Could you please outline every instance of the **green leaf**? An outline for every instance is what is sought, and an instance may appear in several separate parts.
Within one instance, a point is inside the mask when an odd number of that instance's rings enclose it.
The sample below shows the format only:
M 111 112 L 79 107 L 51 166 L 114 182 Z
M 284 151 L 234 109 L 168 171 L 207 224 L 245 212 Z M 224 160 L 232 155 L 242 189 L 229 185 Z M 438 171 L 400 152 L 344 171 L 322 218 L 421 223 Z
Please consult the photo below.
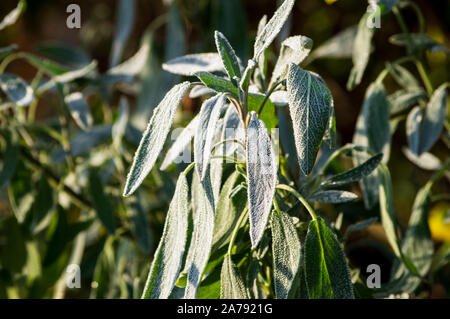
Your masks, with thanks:
M 430 153 L 424 153 L 419 156 L 418 156 L 413 153 L 406 147 L 402 147 L 402 151 L 405 156 L 414 164 L 422 169 L 427 170 L 438 170 L 442 167 L 442 163 L 439 158 L 438 158 L 434 155 Z
M 114 215 L 114 210 L 110 198 L 106 195 L 104 191 L 104 187 L 97 170 L 93 168 L 89 170 L 89 193 L 95 210 L 99 219 L 108 231 L 110 234 L 114 234 L 116 226 Z
M 420 86 L 414 75 L 404 67 L 398 64 L 388 64 L 388 69 L 395 81 L 405 89 L 412 89 L 419 88 Z
M 358 197 L 357 195 L 351 192 L 345 191 L 330 190 L 328 191 L 320 191 L 313 194 L 309 199 L 309 201 L 313 202 L 328 203 L 344 203 L 353 201 L 357 199 Z
M 294 285 L 296 285 L 298 277 L 298 272 L 300 268 L 301 254 L 301 244 L 297 234 L 297 230 L 292 221 L 292 218 L 286 213 L 282 211 L 279 214 L 273 211 L 271 223 L 272 237 L 272 245 L 273 263 L 275 295 L 277 299 L 286 299 L 291 296 L 295 289 Z
M 395 215 L 393 203 L 393 195 L 392 184 L 390 174 L 388 169 L 385 165 L 381 165 L 377 171 L 379 179 L 379 200 L 380 206 L 381 222 L 385 232 L 388 241 L 394 252 L 397 257 L 401 257 L 401 253 L 397 233 L 397 221 Z
M 287 85 L 289 100 L 289 107 L 291 116 L 293 123 L 294 135 L 300 166 L 304 174 L 309 174 L 314 166 L 317 154 L 328 124 L 332 102 L 331 94 L 324 82 L 319 76 L 310 72 L 306 71 L 295 65 L 291 64 L 288 72 Z
M 12 74 L 6 73 L 2 73 L 4 74 L 0 74 L 0 87 L 3 92 L 8 96 L 8 98 L 18 106 L 27 106 L 31 104 L 34 99 L 34 94 L 32 88 L 22 79 Z
M 10 217 L 4 219 L 0 224 L 0 232 L 1 236 L 0 249 L 0 257 L 2 264 L 2 269 L 9 270 L 16 273 L 20 273 L 27 260 L 27 253 L 25 244 L 26 242 L 24 234 L 23 234 L 20 226 L 17 221 L 14 217 L 10 216 Z
M 277 181 L 277 163 L 269 134 L 263 122 L 257 119 L 256 113 L 250 113 L 251 119 L 247 131 L 246 154 L 248 194 L 249 219 L 250 225 L 250 236 L 252 245 L 252 249 L 256 247 L 261 239 L 272 207 L 272 202 L 275 192 L 275 188 Z
M 195 168 L 201 180 L 205 178 L 207 169 L 208 169 L 213 143 L 214 135 L 216 130 L 216 126 L 223 106 L 225 105 L 226 99 L 225 94 L 219 94 L 205 101 L 202 105 L 199 115 L 199 124 L 197 127 L 194 138 L 194 154 Z
M 440 247 L 434 255 L 432 261 L 430 268 L 430 273 L 434 273 L 447 264 L 450 260 L 450 243 L 448 242 L 447 242 Z
M 187 283 L 184 298 L 189 299 L 196 298 L 197 290 L 203 275 L 211 250 L 214 231 L 214 217 L 215 213 L 214 196 L 212 189 L 209 170 L 208 170 L 204 179 L 202 182 L 198 181 L 198 201 L 196 204 L 193 199 L 194 215 L 194 229 L 187 259 L 186 267 L 188 271 Z
M 18 19 L 26 7 L 26 1 L 24 0 L 19 0 L 17 7 L 6 15 L 0 23 L 0 30 L 2 30 L 11 25 L 15 24 Z
M 400 90 L 388 96 L 388 100 L 390 107 L 390 115 L 394 115 L 402 112 L 406 110 L 410 107 L 418 103 L 422 99 L 426 97 L 426 92 L 421 88 L 413 88 L 408 89 Z
M 176 111 L 184 96 L 190 88 L 190 82 L 184 82 L 173 87 L 166 95 L 155 110 L 144 133 L 139 146 L 135 154 L 132 166 L 128 175 L 126 185 L 124 191 L 124 196 L 129 196 L 137 189 L 151 170 L 163 146 L 173 121 Z
M 271 83 L 275 83 L 281 79 L 285 78 L 287 74 L 289 64 L 293 63 L 294 64 L 299 65 L 303 62 L 310 52 L 313 46 L 313 42 L 310 38 L 303 36 L 294 36 L 288 38 L 282 42 L 281 47 L 280 55 L 275 66 L 274 70 L 272 74 L 272 78 Z
M 64 98 L 65 103 L 69 109 L 71 115 L 74 120 L 79 127 L 84 130 L 88 130 L 93 124 L 93 119 L 91 115 L 89 107 L 87 103 L 84 98 L 83 94 L 80 92 L 76 92 L 68 95 Z
M 417 194 L 413 206 L 412 212 L 407 230 L 401 246 L 402 251 L 409 262 L 413 264 L 413 267 L 418 273 L 422 277 L 426 276 L 431 267 L 434 251 L 434 245 L 428 224 L 428 214 L 431 198 L 431 189 L 432 183 L 427 183 Z M 402 283 L 401 288 L 403 292 L 412 293 L 418 286 L 421 282 L 421 278 L 414 275 L 408 268 L 412 268 L 397 260 L 393 267 L 392 274 L 392 280 L 401 279 Z
M 83 67 L 82 68 L 71 71 L 69 71 L 53 77 L 52 80 L 57 83 L 67 83 L 71 82 L 80 78 L 86 77 L 88 75 L 92 72 L 96 70 L 97 66 L 97 61 L 92 61 L 90 64 Z
M 366 92 L 364 103 L 360 114 L 357 121 L 355 133 L 353 139 L 353 144 L 364 147 L 375 154 L 383 153 L 382 163 L 386 163 L 389 159 L 391 134 L 389 120 L 389 107 L 385 90 L 382 84 L 374 83 L 369 86 Z M 373 207 L 378 200 L 378 177 L 373 173 L 363 179 L 360 183 L 364 196 L 365 206 L 369 208 Z M 358 153 L 354 155 L 354 161 L 355 167 L 366 161 L 371 156 L 365 153 Z
M 52 43 L 39 44 L 37 47 L 37 52 L 42 55 L 52 60 L 65 65 L 76 68 L 81 68 L 89 64 L 92 59 L 82 50 L 73 46 L 69 45 L 65 43 L 56 43 L 52 42 Z
M 257 37 L 255 41 L 254 48 L 254 53 L 253 60 L 258 61 L 259 57 L 271 44 L 281 30 L 287 19 L 290 14 L 296 0 L 285 0 L 282 5 L 278 8 L 271 19 L 270 19 L 261 32 Z
M 236 186 L 240 185 L 242 179 L 237 171 L 235 170 L 225 182 L 220 193 L 217 205 L 214 224 L 213 247 L 214 251 L 220 248 L 229 241 L 235 226 L 242 212 L 245 208 L 247 203 L 246 202 L 247 195 L 243 188 L 236 193 L 233 192 Z
M 138 195 L 136 199 L 132 200 L 128 205 L 128 210 L 130 214 L 130 224 L 131 231 L 137 243 L 142 251 L 143 252 L 148 255 L 152 251 L 153 245 L 151 230 L 151 226 L 147 216 L 140 202 L 140 196 Z
M 351 225 L 347 228 L 345 233 L 344 238 L 347 238 L 350 233 L 361 231 L 367 228 L 377 222 L 378 218 L 376 217 L 372 217 L 361 221 Z
M 233 262 L 229 254 L 228 253 L 225 257 L 222 267 L 221 275 L 220 299 L 249 299 L 248 293 L 244 282 L 239 272 L 239 270 Z
M 19 146 L 15 135 L 13 131 L 7 131 L 4 135 L 6 142 L 6 146 L 4 152 L 2 152 L 2 166 L 0 172 L 0 191 L 2 191 L 5 186 L 13 176 L 15 172 L 19 159 Z
M 155 254 L 142 297 L 143 298 L 158 299 L 156 298 L 164 299 L 168 298 L 176 282 L 181 269 L 187 237 L 189 209 L 188 194 L 188 186 L 185 174 L 181 173 L 178 179 L 176 189 L 167 214 L 163 232 L 161 239 Z
M 126 42 L 132 30 L 135 17 L 135 0 L 117 0 L 116 27 L 116 32 L 112 47 L 110 58 L 110 67 L 114 67 L 120 62 Z
M 112 127 L 112 132 L 113 144 L 117 150 L 120 150 L 120 147 L 123 136 L 125 135 L 128 122 L 129 114 L 129 105 L 128 101 L 125 97 L 121 97 L 121 98 L 119 102 L 119 113 L 118 118 Z
M 305 243 L 305 248 L 304 252 L 305 260 L 305 274 L 309 297 L 312 299 L 332 298 L 337 299 L 353 299 L 354 295 L 353 290 L 350 273 L 343 250 L 334 233 L 328 227 L 320 216 L 317 220 L 312 220 L 309 225 Z
M 234 94 L 235 97 L 238 97 L 238 92 L 236 87 L 234 87 L 232 83 L 228 80 L 224 78 L 215 75 L 208 72 L 201 71 L 195 73 L 195 76 L 199 78 L 207 87 L 212 89 L 217 92 L 222 93 L 230 93 Z
M 230 44 L 224 35 L 220 31 L 215 31 L 215 40 L 217 49 L 221 57 L 223 65 L 230 79 L 234 79 L 234 77 L 241 78 L 241 74 L 240 65 L 237 57 L 235 52 Z
M 416 155 L 419 154 L 420 142 L 420 127 L 422 122 L 423 116 L 421 108 L 417 106 L 412 109 L 408 115 L 406 122 L 406 132 L 408 140 L 408 145 L 412 153 Z
M 420 131 L 420 145 L 418 155 L 428 151 L 440 137 L 446 119 L 447 111 L 447 88 L 448 84 L 446 83 L 435 90 L 427 106 L 426 111 L 421 124 Z
M 352 60 L 354 65 L 351 71 L 347 84 L 347 89 L 351 90 L 361 82 L 364 72 L 368 63 L 371 51 L 371 44 L 372 38 L 374 34 L 375 29 L 368 26 L 367 22 L 370 18 L 373 13 L 367 12 L 361 19 L 358 25 L 358 29 L 354 43 L 353 48 Z
M 0 48 L 0 60 L 1 60 L 16 50 L 17 50 L 18 46 L 15 44 L 11 44 L 13 45 L 8 45 L 10 46 Z
M 195 116 L 188 125 L 184 128 L 180 134 L 173 143 L 167 152 L 162 164 L 160 168 L 162 170 L 166 170 L 170 164 L 174 163 L 178 163 L 177 159 L 180 154 L 189 146 L 193 138 L 198 126 L 199 122 L 199 116 Z
M 194 75 L 198 72 L 212 72 L 223 71 L 223 65 L 222 60 L 220 55 L 216 53 L 201 53 L 197 54 L 193 54 L 187 55 L 173 59 L 163 64 L 163 68 L 164 70 L 172 73 L 181 75 L 190 76 Z
M 351 57 L 353 53 L 354 43 L 358 29 L 359 28 L 355 25 L 345 29 L 326 41 L 322 44 L 316 49 L 312 51 L 311 55 L 307 58 L 305 63 L 309 63 L 316 59 L 323 58 L 333 58 L 338 59 L 347 58 Z
M 358 181 L 372 173 L 378 166 L 382 159 L 383 154 L 379 154 L 372 157 L 365 162 L 343 173 L 338 174 L 331 177 L 327 179 L 321 183 L 321 187 L 337 187 L 345 185 L 353 182 Z
M 389 38 L 389 42 L 395 45 L 407 47 L 411 41 L 412 45 L 412 52 L 418 52 L 422 46 L 422 48 L 428 50 L 432 53 L 437 52 L 443 52 L 448 55 L 450 52 L 447 48 L 437 42 L 426 35 L 417 33 L 409 33 L 407 34 L 403 33 L 401 34 L 397 34 L 393 35 Z

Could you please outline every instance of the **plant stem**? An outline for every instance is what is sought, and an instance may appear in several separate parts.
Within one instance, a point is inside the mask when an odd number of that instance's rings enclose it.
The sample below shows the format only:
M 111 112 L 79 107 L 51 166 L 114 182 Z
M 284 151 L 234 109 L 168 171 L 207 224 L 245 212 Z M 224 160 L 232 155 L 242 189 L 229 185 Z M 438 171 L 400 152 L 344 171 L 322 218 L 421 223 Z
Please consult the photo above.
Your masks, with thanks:
M 246 207 L 239 218 L 233 231 L 228 248 L 228 253 L 231 257 L 232 253 L 232 249 L 234 245 L 235 239 L 236 241 L 237 234 L 240 228 L 243 221 L 247 218 L 248 214 L 248 208 Z
M 294 189 L 291 187 L 287 185 L 283 184 L 280 184 L 275 187 L 278 189 L 280 189 L 285 190 L 293 194 L 304 206 L 307 210 L 313 220 L 317 220 L 317 216 L 312 208 L 304 197 Z
M 267 93 L 257 112 L 258 116 L 260 115 L 266 103 L 270 97 L 270 96 L 278 87 L 278 86 L 284 82 L 284 80 L 280 80 L 272 85 L 272 86 Z

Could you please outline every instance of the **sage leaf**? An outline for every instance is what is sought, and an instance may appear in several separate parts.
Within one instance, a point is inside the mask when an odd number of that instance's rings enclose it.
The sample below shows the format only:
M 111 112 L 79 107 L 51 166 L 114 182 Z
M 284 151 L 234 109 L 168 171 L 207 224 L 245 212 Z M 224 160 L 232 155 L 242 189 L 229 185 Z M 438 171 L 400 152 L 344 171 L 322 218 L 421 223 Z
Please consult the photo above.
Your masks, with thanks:
M 392 184 L 390 174 L 388 169 L 385 165 L 381 165 L 378 170 L 379 182 L 379 197 L 381 220 L 387 239 L 394 252 L 396 256 L 401 257 L 401 253 L 399 245 L 399 240 L 397 234 L 397 221 L 395 215 L 393 203 L 393 195 Z
M 413 154 L 419 154 L 420 142 L 420 126 L 422 122 L 423 117 L 421 109 L 417 106 L 417 107 L 413 108 L 408 115 L 406 122 L 406 132 L 408 140 L 408 144 L 410 149 Z
M 400 90 L 387 97 L 390 107 L 390 115 L 398 114 L 406 110 L 417 103 L 422 99 L 426 97 L 426 92 L 421 88 L 412 88 L 410 89 Z
M 431 190 L 432 182 L 425 185 L 417 194 L 414 202 L 412 212 L 406 233 L 401 246 L 402 251 L 407 258 L 414 266 L 420 276 L 426 276 L 431 266 L 434 252 L 434 245 L 428 224 L 428 212 L 430 207 L 431 197 Z M 393 280 L 399 279 L 403 282 L 400 287 L 403 292 L 412 293 L 418 286 L 421 282 L 420 278 L 411 273 L 407 266 L 398 259 L 393 265 L 392 276 Z
M 277 181 L 277 164 L 271 141 L 267 130 L 263 122 L 256 117 L 256 113 L 251 112 L 251 120 L 248 126 L 247 133 L 246 151 L 247 173 L 248 195 L 250 234 L 252 248 L 256 247 L 261 239 L 271 210 L 273 197 L 275 193 L 275 188 Z
M 19 48 L 18 47 L 16 44 L 13 44 L 5 47 L 1 47 L 0 50 L 0 60 L 4 58 Z
M 189 146 L 193 138 L 198 126 L 199 122 L 199 116 L 195 116 L 188 125 L 184 128 L 180 134 L 176 139 L 167 152 L 162 164 L 160 168 L 162 170 L 166 170 L 170 164 L 174 163 L 178 163 L 177 159 L 180 154 Z M 190 155 L 189 158 L 190 160 Z
M 18 106 L 27 106 L 31 104 L 34 98 L 34 94 L 32 88 L 22 79 L 12 74 L 6 73 L 2 73 L 4 74 L 0 74 L 0 87 L 2 91 L 6 94 L 8 98 Z
M 104 191 L 104 187 L 97 169 L 91 168 L 89 171 L 89 181 L 88 186 L 93 205 L 98 217 L 101 222 L 105 227 L 110 234 L 114 234 L 116 226 L 114 215 L 114 210 L 110 198 L 106 195 Z
M 271 19 L 267 23 L 264 28 L 261 32 L 257 37 L 255 41 L 254 48 L 254 53 L 253 60 L 257 61 L 266 48 L 268 48 L 281 30 L 287 19 L 290 14 L 296 0 L 285 0 L 282 5 L 278 8 Z
M 212 189 L 209 169 L 203 181 L 199 181 L 198 193 L 198 202 L 195 207 L 194 216 L 194 229 L 187 259 L 187 267 L 188 271 L 187 282 L 184 298 L 189 299 L 196 298 L 197 290 L 207 263 L 211 250 L 214 228 L 214 219 L 215 211 L 213 190 Z
M 88 130 L 93 125 L 93 119 L 89 107 L 86 102 L 82 93 L 80 92 L 75 92 L 65 97 L 64 100 L 65 103 L 69 109 L 71 115 L 75 122 L 80 128 L 84 130 Z
M 309 201 L 313 202 L 328 203 L 344 203 L 353 201 L 359 197 L 355 194 L 347 191 L 330 190 L 328 191 L 320 191 L 313 194 L 309 199 Z
M 361 231 L 367 228 L 377 222 L 378 218 L 374 217 L 361 221 L 351 225 L 347 228 L 345 233 L 344 238 L 347 238 L 350 233 Z
M 273 212 L 272 215 L 271 225 L 272 235 L 272 245 L 273 263 L 275 295 L 277 299 L 286 299 L 292 295 L 298 278 L 298 272 L 300 268 L 301 256 L 301 244 L 297 234 L 297 230 L 290 216 L 281 210 L 280 214 Z
M 403 147 L 402 150 L 403 154 L 414 164 L 422 169 L 427 170 L 438 170 L 442 167 L 442 163 L 439 158 L 430 153 L 423 153 L 419 156 L 418 156 L 413 153 L 412 153 L 410 149 L 406 147 Z
M 126 42 L 132 30 L 135 17 L 135 0 L 118 0 L 117 7 L 117 12 L 115 37 L 113 43 L 110 58 L 110 67 L 114 67 L 120 62 Z
M 367 176 L 371 174 L 378 166 L 382 159 L 383 154 L 379 154 L 370 158 L 365 162 L 347 171 L 333 176 L 327 179 L 321 183 L 321 187 L 336 187 L 345 185 L 353 182 L 358 181 Z
M 389 72 L 397 83 L 405 89 L 415 89 L 420 87 L 419 83 L 413 74 L 404 67 L 398 64 L 389 64 L 388 67 Z
M 188 196 L 188 186 L 185 174 L 181 173 L 178 179 L 174 195 L 169 207 L 162 236 L 154 257 L 143 293 L 142 298 L 159 299 L 167 299 L 171 293 L 181 269 L 187 237 L 189 209 Z
M 205 178 L 207 168 L 208 168 L 210 158 L 217 124 L 222 108 L 226 102 L 226 96 L 223 94 L 219 94 L 205 101 L 202 105 L 199 115 L 199 121 L 194 138 L 194 154 L 195 168 L 201 180 Z
M 316 59 L 323 58 L 333 58 L 338 59 L 351 57 L 353 52 L 354 43 L 358 29 L 359 28 L 355 25 L 345 29 L 334 36 L 322 44 L 309 55 L 305 62 L 307 64 L 311 62 Z
M 313 42 L 310 38 L 303 36 L 294 36 L 288 38 L 282 42 L 281 47 L 280 55 L 275 66 L 274 70 L 272 74 L 272 78 L 271 83 L 275 83 L 281 79 L 285 78 L 287 74 L 289 64 L 293 63 L 294 64 L 299 65 L 303 62 L 310 52 L 313 46 Z
M 210 72 L 223 71 L 223 67 L 222 60 L 219 54 L 215 53 L 198 53 L 176 58 L 165 63 L 162 66 L 164 70 L 172 73 L 181 75 L 190 76 L 194 75 L 198 72 Z
M 224 257 L 224 261 L 222 266 L 220 282 L 221 282 L 220 291 L 220 299 L 249 299 L 248 293 L 244 282 L 241 276 L 237 267 L 233 262 L 230 255 L 228 254 Z
M 133 159 L 133 163 L 128 175 L 124 191 L 124 196 L 129 196 L 134 192 L 151 170 L 162 148 L 171 126 L 175 115 L 176 110 L 190 87 L 190 82 L 184 82 L 173 87 L 166 95 L 155 110 L 144 133 L 138 148 Z
M 366 12 L 361 19 L 358 25 L 358 30 L 354 41 L 352 58 L 353 62 L 353 67 L 350 74 L 347 84 L 347 89 L 351 90 L 360 83 L 365 70 L 368 63 L 371 51 L 371 44 L 372 38 L 374 34 L 375 29 L 369 27 L 367 21 L 371 18 L 372 12 Z
M 195 76 L 199 78 L 204 84 L 204 85 L 213 90 L 220 93 L 230 93 L 234 94 L 235 97 L 238 97 L 238 92 L 237 90 L 230 81 L 226 79 L 204 71 L 200 71 L 195 73 Z
M 17 7 L 7 14 L 0 23 L 0 30 L 2 30 L 11 25 L 15 24 L 18 19 L 26 7 L 26 1 L 24 0 L 19 0 Z
M 389 38 L 389 42 L 395 45 L 407 47 L 412 42 L 412 48 L 411 48 L 413 52 L 418 52 L 422 48 L 428 50 L 432 53 L 439 52 L 443 52 L 449 55 L 450 51 L 445 47 L 429 37 L 425 34 L 413 33 L 409 33 L 407 34 L 403 33 L 401 34 L 397 34 L 393 35 Z
M 382 84 L 378 83 L 374 83 L 369 86 L 366 92 L 365 98 L 360 115 L 357 120 L 356 129 L 353 139 L 353 144 L 359 146 L 365 147 L 370 151 L 375 154 L 383 153 L 382 163 L 386 163 L 389 159 L 391 134 L 390 130 L 389 115 L 389 106 L 386 96 L 386 92 Z M 379 182 L 375 173 L 373 173 L 361 180 L 360 185 L 364 194 L 364 200 L 366 208 L 372 208 L 378 200 L 378 186 Z M 366 161 L 371 156 L 364 153 L 358 153 L 354 155 L 354 161 L 355 167 Z
M 0 192 L 6 184 L 7 184 L 14 174 L 19 160 L 19 145 L 17 139 L 15 135 L 12 131 L 7 131 L 5 135 L 6 143 L 6 148 L 2 155 L 2 166 L 0 172 Z
M 105 75 L 101 76 L 100 81 L 107 84 L 111 84 L 123 82 L 131 82 L 138 75 L 139 75 L 144 68 L 148 58 L 150 50 L 150 43 L 144 42 L 138 51 L 131 57 L 127 60 L 109 69 Z
M 224 35 L 220 31 L 215 31 L 215 40 L 217 49 L 221 57 L 223 65 L 230 79 L 234 79 L 234 77 L 241 78 L 241 71 L 239 62 L 235 52 L 230 44 Z
M 205 86 L 201 85 L 198 85 L 194 86 L 189 94 L 189 97 L 192 99 L 198 98 L 207 95 L 214 95 L 215 93 L 215 91 Z
M 447 113 L 447 88 L 448 84 L 444 82 L 444 84 L 437 88 L 433 94 L 427 106 L 426 111 L 421 124 L 420 131 L 420 140 L 419 155 L 430 150 L 441 134 L 443 128 Z
M 354 295 L 350 273 L 343 250 L 334 233 L 328 227 L 323 219 L 319 217 L 317 220 L 312 220 L 309 224 L 304 246 L 305 276 L 309 298 L 314 299 L 354 299 Z
M 119 102 L 119 113 L 117 121 L 113 124 L 112 128 L 112 132 L 113 144 L 117 150 L 120 150 L 120 146 L 122 141 L 123 136 L 125 135 L 128 122 L 129 114 L 129 105 L 128 100 L 124 97 L 122 97 Z
M 307 175 L 312 171 L 320 145 L 328 125 L 332 100 L 331 94 L 324 82 L 319 76 L 304 70 L 292 63 L 289 67 L 287 82 L 287 87 L 289 102 L 289 108 L 293 124 L 294 135 L 299 163 L 303 173 Z

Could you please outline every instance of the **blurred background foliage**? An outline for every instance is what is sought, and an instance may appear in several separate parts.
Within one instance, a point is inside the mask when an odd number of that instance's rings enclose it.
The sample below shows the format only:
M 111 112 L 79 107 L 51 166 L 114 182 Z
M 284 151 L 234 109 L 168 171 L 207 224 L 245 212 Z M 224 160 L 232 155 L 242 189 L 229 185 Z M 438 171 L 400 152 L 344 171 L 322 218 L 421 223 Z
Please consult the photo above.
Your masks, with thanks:
M 83 90 L 93 118 L 93 127 L 87 131 L 81 130 L 60 110 L 65 92 L 50 91 L 40 96 L 37 103 L 18 113 L 27 118 L 33 109 L 33 122 L 20 129 L 19 146 L 15 154 L 18 159 L 9 185 L 0 185 L 0 297 L 43 298 L 139 298 L 153 253 L 161 234 L 166 211 L 174 190 L 174 182 L 182 167 L 173 167 L 167 172 L 154 169 L 134 197 L 127 199 L 121 197 L 127 171 L 143 130 L 153 110 L 168 89 L 181 79 L 161 70 L 161 63 L 186 53 L 214 52 L 213 31 L 218 30 L 224 33 L 243 62 L 249 58 L 260 17 L 274 12 L 278 4 L 276 0 L 136 0 L 136 8 L 123 48 L 122 61 L 132 57 L 144 43 L 148 45 L 149 53 L 144 67 L 138 71 L 137 81 L 113 81 L 113 85 L 97 85 L 93 87 L 77 82 L 60 90 Z M 118 1 L 106 0 L 78 0 L 82 16 L 82 29 L 68 29 L 66 25 L 68 0 L 28 1 L 27 9 L 15 25 L 0 32 L 0 48 L 15 43 L 20 50 L 51 59 L 70 69 L 86 66 L 94 59 L 98 62 L 98 74 L 104 74 L 117 62 L 112 55 L 112 46 L 117 33 L 116 22 L 124 8 L 119 8 Z M 351 58 L 335 59 L 317 59 L 308 67 L 324 78 L 334 97 L 340 145 L 351 142 L 366 88 L 388 62 L 404 55 L 404 48 L 389 44 L 388 37 L 401 31 L 391 15 L 382 20 L 382 27 L 375 35 L 373 52 L 362 83 L 351 92 L 345 89 L 352 63 Z M 313 39 L 316 48 L 338 32 L 358 23 L 368 4 L 360 0 L 300 0 L 282 34 L 304 35 Z M 399 147 L 393 147 L 389 165 L 393 180 L 395 209 L 402 227 L 406 227 L 417 190 L 424 185 L 432 174 L 408 162 Z M 374 262 L 389 270 L 391 265 L 390 252 L 381 226 L 378 222 L 366 230 L 352 235 L 346 248 L 351 264 L 362 269 Z M 450 48 L 450 2 L 439 0 L 416 0 L 424 15 L 427 35 L 443 45 Z M 443 200 L 434 204 L 430 216 L 430 225 L 436 244 L 450 243 L 449 204 Z M 319 211 L 333 220 L 343 211 L 346 224 L 378 215 L 378 207 L 368 212 L 360 201 L 343 207 L 322 205 Z M 427 53 L 426 61 L 432 83 L 436 85 L 449 80 L 449 59 L 443 52 Z M 130 104 L 130 122 L 118 147 L 113 147 L 112 125 L 120 118 L 120 104 Z M 450 270 L 448 266 L 440 271 L 436 285 L 424 292 L 423 297 L 450 297 Z M 29 83 L 40 75 L 32 65 L 16 59 L 8 65 L 8 72 L 19 75 Z M 175 122 L 183 127 L 200 107 L 201 100 L 186 98 Z M 67 289 L 63 277 L 69 263 L 79 264 L 81 269 L 81 289 Z M 0 17 L 4 16 L 17 5 L 17 0 L 1 0 Z M 405 12 L 406 21 L 412 32 L 418 31 L 415 13 L 411 10 Z M 438 142 L 432 152 L 442 159 L 448 158 L 448 151 Z M 392 145 L 406 145 L 404 130 L 397 130 Z M 439 193 L 450 194 L 450 185 L 444 182 L 438 185 Z M 396 89 L 395 83 L 388 79 L 385 83 L 388 94 Z M 43 126 L 50 127 L 61 134 L 59 142 Z M 3 116 L 0 120 L 3 135 L 9 126 Z M 342 167 L 351 168 L 351 160 L 341 162 Z M 382 280 L 387 282 L 389 271 L 384 271 Z M 4 138 L 1 157 L 6 158 Z M 273 48 L 279 50 L 280 40 Z

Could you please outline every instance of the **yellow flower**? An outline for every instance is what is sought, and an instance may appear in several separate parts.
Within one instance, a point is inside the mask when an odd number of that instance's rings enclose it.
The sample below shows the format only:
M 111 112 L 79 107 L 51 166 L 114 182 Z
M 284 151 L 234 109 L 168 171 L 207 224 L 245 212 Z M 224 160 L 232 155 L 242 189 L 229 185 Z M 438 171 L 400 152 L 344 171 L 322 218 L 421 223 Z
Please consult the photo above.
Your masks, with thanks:
M 432 238 L 436 241 L 446 242 L 450 242 L 450 204 L 448 203 L 442 202 L 437 204 L 431 209 L 428 220 L 430 229 L 432 236 Z
M 331 4 L 337 1 L 338 0 L 326 0 L 324 1 L 328 4 Z

